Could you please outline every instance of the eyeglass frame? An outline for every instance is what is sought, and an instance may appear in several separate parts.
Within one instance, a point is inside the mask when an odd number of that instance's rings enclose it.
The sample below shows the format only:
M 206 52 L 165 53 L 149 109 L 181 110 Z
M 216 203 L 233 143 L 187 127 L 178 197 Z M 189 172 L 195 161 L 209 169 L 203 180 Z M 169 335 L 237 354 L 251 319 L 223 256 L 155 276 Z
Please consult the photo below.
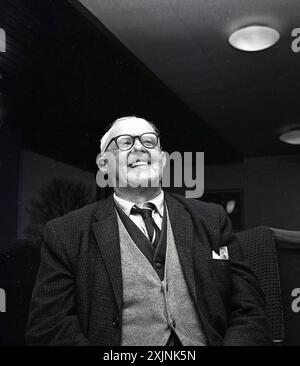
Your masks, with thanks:
M 144 147 L 147 149 L 152 149 L 156 147 L 159 143 L 159 141 L 160 137 L 158 133 L 154 132 L 145 132 L 144 134 L 138 135 L 122 134 L 114 137 L 110 140 L 107 146 L 104 151 L 105 152 L 106 152 L 108 148 L 113 141 L 115 141 L 116 147 L 121 151 L 126 151 L 130 150 L 134 146 L 136 139 L 138 139 L 142 145 Z M 118 145 L 117 143 L 117 139 L 122 136 L 130 136 L 133 140 L 132 146 L 129 148 L 125 150 L 121 150 Z M 145 146 L 141 140 L 141 137 L 146 134 L 152 134 L 156 136 L 157 138 L 157 142 L 155 146 L 151 147 L 149 147 Z

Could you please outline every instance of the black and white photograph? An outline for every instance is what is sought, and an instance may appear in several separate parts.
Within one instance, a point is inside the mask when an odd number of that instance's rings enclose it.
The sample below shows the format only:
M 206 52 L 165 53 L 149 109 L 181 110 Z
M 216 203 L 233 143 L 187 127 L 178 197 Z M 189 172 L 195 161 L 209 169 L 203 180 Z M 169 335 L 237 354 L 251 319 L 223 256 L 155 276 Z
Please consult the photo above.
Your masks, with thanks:
M 0 349 L 58 346 L 105 350 L 96 357 L 100 361 L 125 361 L 133 364 L 139 361 L 200 361 L 202 350 L 218 347 L 262 347 L 276 349 L 300 344 L 300 1 L 292 0 L 0 0 Z

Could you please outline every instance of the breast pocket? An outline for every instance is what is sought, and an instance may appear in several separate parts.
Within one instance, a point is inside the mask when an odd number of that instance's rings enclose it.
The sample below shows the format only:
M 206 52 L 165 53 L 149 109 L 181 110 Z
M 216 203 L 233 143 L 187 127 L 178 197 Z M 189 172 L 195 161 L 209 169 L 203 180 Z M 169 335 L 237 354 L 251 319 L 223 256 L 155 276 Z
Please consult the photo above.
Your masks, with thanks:
M 211 258 L 210 261 L 210 266 L 213 268 L 219 269 L 217 268 L 230 269 L 231 267 L 231 260 L 229 259 L 217 259 Z
M 231 261 L 229 260 L 214 259 L 210 259 L 209 264 L 209 269 L 211 277 L 213 282 L 213 286 L 215 287 L 222 298 L 222 300 L 226 303 L 228 302 L 231 294 L 231 276 L 232 272 L 231 267 Z

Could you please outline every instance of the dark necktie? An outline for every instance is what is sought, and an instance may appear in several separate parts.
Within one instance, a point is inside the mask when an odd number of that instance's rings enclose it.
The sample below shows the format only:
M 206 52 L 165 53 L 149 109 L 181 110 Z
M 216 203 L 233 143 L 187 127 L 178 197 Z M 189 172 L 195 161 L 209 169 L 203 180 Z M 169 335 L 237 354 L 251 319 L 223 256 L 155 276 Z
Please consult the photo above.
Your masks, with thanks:
M 152 212 L 155 208 L 154 204 L 149 203 L 145 203 L 142 208 L 137 207 L 139 206 L 134 205 L 132 208 L 131 213 L 134 214 L 140 214 L 144 220 L 148 235 L 149 239 L 151 243 L 156 248 L 158 243 L 160 234 L 160 230 L 154 220 L 152 216 Z

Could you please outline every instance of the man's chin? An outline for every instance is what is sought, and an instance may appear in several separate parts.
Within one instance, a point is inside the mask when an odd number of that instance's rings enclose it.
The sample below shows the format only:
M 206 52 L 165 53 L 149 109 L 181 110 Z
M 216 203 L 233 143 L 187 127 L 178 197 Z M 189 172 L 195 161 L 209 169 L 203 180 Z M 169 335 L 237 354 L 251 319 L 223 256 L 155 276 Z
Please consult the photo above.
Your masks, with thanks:
M 144 187 L 146 188 L 155 187 L 159 187 L 160 185 L 160 180 L 158 176 L 152 176 L 146 173 L 142 174 L 138 174 L 138 175 L 133 174 L 129 174 L 127 181 L 128 182 L 128 186 L 132 188 L 140 188 Z

